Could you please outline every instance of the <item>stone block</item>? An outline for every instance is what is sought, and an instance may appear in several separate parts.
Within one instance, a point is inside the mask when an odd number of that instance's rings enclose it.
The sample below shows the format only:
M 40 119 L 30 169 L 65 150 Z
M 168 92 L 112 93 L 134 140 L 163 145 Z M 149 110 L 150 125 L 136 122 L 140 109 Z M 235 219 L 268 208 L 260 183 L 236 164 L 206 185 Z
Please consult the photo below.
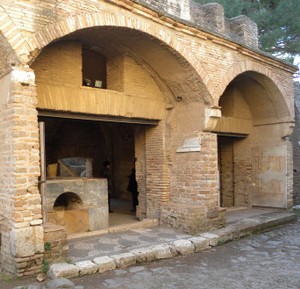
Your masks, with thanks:
M 31 226 L 42 225 L 43 221 L 40 219 L 36 219 L 38 220 L 32 220 L 30 223 Z
M 116 255 L 112 255 L 111 258 L 113 258 L 115 261 L 118 268 L 123 268 L 131 266 L 136 264 L 136 256 L 134 254 L 130 253 L 124 253 L 122 254 Z
M 76 266 L 72 264 L 62 263 L 51 264 L 50 268 L 48 272 L 48 276 L 53 279 L 61 277 L 68 278 L 73 278 L 78 276 L 79 274 L 79 268 Z
M 216 247 L 219 239 L 219 236 L 215 234 L 211 233 L 203 233 L 198 236 L 203 237 L 209 240 L 209 245 L 214 247 L 215 245 Z
M 218 236 L 218 241 L 217 245 L 225 243 L 233 239 L 234 233 L 234 229 L 230 226 L 224 228 L 216 230 L 215 232 Z
M 98 266 L 94 263 L 90 261 L 81 261 L 74 264 L 79 268 L 79 275 L 84 276 L 82 275 L 87 275 L 96 273 L 98 269 Z
M 98 266 L 98 269 L 99 273 L 103 273 L 103 272 L 112 270 L 116 269 L 116 265 L 115 260 L 107 256 L 102 256 L 104 257 L 98 257 L 94 259 L 93 258 L 93 262 Z
M 43 253 L 44 251 L 44 230 L 42 226 L 34 226 L 33 229 L 34 238 L 35 252 L 38 253 Z
M 199 252 L 206 249 L 210 247 L 210 240 L 204 237 L 194 237 L 189 239 L 193 244 L 195 249 L 195 252 Z
M 193 243 L 189 240 L 177 240 L 173 242 L 174 247 L 179 254 L 181 255 L 185 255 L 189 254 L 194 253 L 195 249 Z
M 11 249 L 13 256 L 18 257 L 25 257 L 34 255 L 35 251 L 35 245 L 33 229 L 32 227 L 29 227 L 25 228 L 13 229 L 10 234 L 11 244 Z
M 155 259 L 166 259 L 171 258 L 177 255 L 177 253 L 173 246 L 172 246 L 168 244 L 158 244 L 160 245 L 151 246 L 151 248 L 154 252 L 155 256 Z
M 102 208 L 104 207 L 96 208 L 89 208 L 89 227 L 90 231 L 93 231 L 105 229 L 109 227 L 108 209 L 106 207 Z
M 145 262 L 150 262 L 154 260 L 155 260 L 155 251 L 153 249 L 147 248 L 139 248 L 141 249 L 136 249 L 129 251 L 136 256 L 136 261 L 140 263 Z

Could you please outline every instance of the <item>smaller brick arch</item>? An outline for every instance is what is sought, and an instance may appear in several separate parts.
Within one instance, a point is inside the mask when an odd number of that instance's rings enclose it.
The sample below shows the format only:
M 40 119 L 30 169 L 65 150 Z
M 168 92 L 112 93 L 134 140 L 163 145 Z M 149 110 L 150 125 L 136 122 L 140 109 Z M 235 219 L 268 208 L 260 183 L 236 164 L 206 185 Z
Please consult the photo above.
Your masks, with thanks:
M 278 119 L 281 118 L 285 121 L 293 121 L 293 108 L 289 102 L 289 97 L 286 92 L 282 83 L 272 71 L 261 64 L 253 62 L 247 61 L 242 61 L 237 64 L 232 66 L 228 71 L 224 77 L 223 81 L 215 89 L 214 94 L 214 105 L 217 106 L 219 105 L 219 101 L 225 90 L 230 83 L 236 78 L 243 74 L 248 74 L 252 76 L 256 81 L 264 83 L 266 91 L 268 91 L 269 97 L 274 107 L 274 117 Z M 276 106 L 280 110 L 276 113 Z
M 215 88 L 213 92 L 214 103 L 216 106 L 218 102 L 223 93 L 230 82 L 239 75 L 245 72 L 250 71 L 256 72 L 268 77 L 276 86 L 280 92 L 283 97 L 285 95 L 284 90 L 282 86 L 274 73 L 270 70 L 261 64 L 248 61 L 242 61 L 232 66 L 231 66 L 225 75 L 222 82 Z

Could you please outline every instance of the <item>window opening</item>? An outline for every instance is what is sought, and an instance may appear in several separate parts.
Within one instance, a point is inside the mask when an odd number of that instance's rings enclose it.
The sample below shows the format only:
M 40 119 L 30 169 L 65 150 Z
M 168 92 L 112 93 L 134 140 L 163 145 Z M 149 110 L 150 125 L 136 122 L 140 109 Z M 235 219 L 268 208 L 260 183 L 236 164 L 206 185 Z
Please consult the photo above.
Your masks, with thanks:
M 101 54 L 100 53 L 88 48 L 83 47 L 82 52 L 82 85 L 85 86 L 105 89 L 107 88 L 106 73 L 106 58 Z

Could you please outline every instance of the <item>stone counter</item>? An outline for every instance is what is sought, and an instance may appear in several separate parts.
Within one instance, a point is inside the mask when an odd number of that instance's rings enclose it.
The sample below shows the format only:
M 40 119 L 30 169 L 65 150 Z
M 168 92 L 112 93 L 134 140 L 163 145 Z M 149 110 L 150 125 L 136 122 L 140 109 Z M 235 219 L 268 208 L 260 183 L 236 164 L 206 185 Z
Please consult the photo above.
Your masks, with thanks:
M 51 179 L 41 184 L 41 190 L 43 206 L 43 212 L 46 222 L 54 223 L 58 225 L 66 226 L 68 233 L 74 233 L 99 230 L 107 228 L 109 223 L 108 216 L 108 204 L 107 179 L 68 178 L 66 179 Z M 59 197 L 67 193 L 72 193 L 78 201 L 78 205 L 70 208 L 65 207 L 54 208 L 54 204 Z

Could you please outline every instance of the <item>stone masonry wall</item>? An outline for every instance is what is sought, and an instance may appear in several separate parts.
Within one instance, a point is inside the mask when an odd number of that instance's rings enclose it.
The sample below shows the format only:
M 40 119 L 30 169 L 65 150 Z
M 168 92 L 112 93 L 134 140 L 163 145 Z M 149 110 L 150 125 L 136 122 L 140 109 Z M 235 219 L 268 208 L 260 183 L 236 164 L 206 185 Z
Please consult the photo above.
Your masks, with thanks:
M 65 227 L 52 224 L 46 224 L 42 227 L 44 227 L 44 240 L 45 244 L 44 246 L 45 250 L 44 259 L 43 261 L 46 263 L 65 262 L 68 256 L 68 251 L 67 232 Z

